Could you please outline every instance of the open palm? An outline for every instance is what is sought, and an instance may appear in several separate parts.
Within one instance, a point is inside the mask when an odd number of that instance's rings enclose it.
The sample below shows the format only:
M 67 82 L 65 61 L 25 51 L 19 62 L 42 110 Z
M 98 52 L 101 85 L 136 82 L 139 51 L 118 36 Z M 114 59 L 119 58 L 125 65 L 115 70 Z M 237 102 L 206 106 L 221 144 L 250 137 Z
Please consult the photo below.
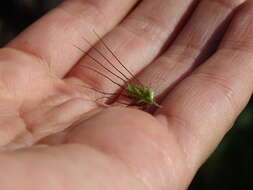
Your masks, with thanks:
M 177 190 L 186 189 L 197 170 L 215 148 L 249 100 L 253 89 L 252 82 L 253 39 L 250 35 L 253 31 L 253 3 L 235 0 L 196 1 L 192 0 L 145 0 L 141 1 L 133 0 L 120 1 L 116 0 L 67 0 L 35 23 L 0 51 L 0 131 L 0 143 L 2 150 L 0 157 L 0 166 L 4 172 L 0 177 L 0 189 L 62 189 L 132 189 L 172 189 Z M 115 93 L 119 90 L 117 85 L 101 75 L 86 68 L 90 66 L 121 84 L 125 83 L 104 69 L 91 58 L 75 47 L 79 47 L 106 65 L 106 60 L 97 53 L 96 48 L 114 63 L 119 65 L 94 34 L 93 30 L 97 31 L 110 48 L 124 64 L 142 83 L 156 90 L 162 103 L 162 108 L 156 110 L 153 116 L 139 110 L 121 107 L 103 108 L 96 104 L 97 95 L 90 87 L 105 92 Z M 95 49 L 88 43 L 97 44 Z

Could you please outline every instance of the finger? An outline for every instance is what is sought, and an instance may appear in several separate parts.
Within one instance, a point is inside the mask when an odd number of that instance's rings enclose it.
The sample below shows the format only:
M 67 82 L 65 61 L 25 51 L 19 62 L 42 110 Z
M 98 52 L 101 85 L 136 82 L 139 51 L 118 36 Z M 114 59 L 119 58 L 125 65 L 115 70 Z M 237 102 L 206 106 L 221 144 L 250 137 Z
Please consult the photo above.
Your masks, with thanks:
M 171 89 L 191 71 L 198 65 L 204 61 L 215 49 L 222 36 L 223 36 L 232 15 L 238 6 L 242 4 L 245 0 L 220 0 L 212 1 L 206 0 L 200 2 L 189 21 L 172 45 L 167 51 L 144 70 L 138 77 L 139 79 L 144 81 L 156 90 L 157 94 L 160 94 Z
M 87 38 L 93 43 L 95 43 L 95 38 L 91 39 L 92 30 L 94 29 L 102 35 L 111 30 L 127 13 L 138 0 L 125 0 L 127 1 L 109 0 L 104 1 L 100 0 L 66 0 L 59 6 L 27 29 L 14 40 L 6 46 L 11 47 L 41 58 L 45 64 L 48 64 L 53 72 L 60 77 L 64 76 L 75 63 L 79 60 L 82 55 L 82 53 L 76 50 L 73 45 L 79 44 L 83 36 Z M 87 46 L 83 49 L 87 50 L 90 46 Z
M 222 31 L 226 28 L 226 24 L 230 19 L 231 15 L 241 2 L 237 0 L 235 1 L 202 1 L 197 8 L 189 22 L 172 46 L 168 52 L 159 59 L 146 68 L 138 77 L 144 84 L 151 84 L 151 87 L 156 90 L 157 93 L 163 92 L 174 83 L 191 68 L 198 63 L 197 58 L 206 53 L 206 49 L 209 49 L 214 40 L 219 38 L 223 34 Z M 114 88 L 117 88 L 118 86 L 108 81 L 102 76 L 97 75 L 93 71 L 89 72 L 86 68 L 80 70 L 79 65 L 74 72 L 74 74 L 84 81 L 88 81 L 92 79 L 92 86 L 96 85 L 97 89 L 102 88 L 102 91 L 107 92 L 112 92 Z M 124 26 L 132 23 L 133 16 L 135 18 L 137 13 L 141 19 L 146 12 L 150 12 L 148 8 L 142 9 L 137 8 L 124 22 Z M 165 13 L 158 11 L 157 19 L 160 17 L 164 18 L 168 17 L 168 18 L 172 17 L 173 12 L 174 9 L 168 3 L 160 6 L 173 11 L 168 11 Z M 140 45 L 138 49 L 149 49 L 154 44 L 160 43 L 159 39 L 151 42 L 150 47 L 139 43 Z M 98 66 L 97 70 L 100 70 L 99 66 L 93 62 L 89 62 L 91 58 L 87 58 L 79 64 L 92 64 L 92 68 Z M 105 71 L 106 75 L 118 82 L 120 85 L 122 81 L 110 73 Z M 132 66 L 129 60 L 123 62 L 127 67 L 130 66 L 131 68 L 141 66 L 135 62 Z M 114 31 L 105 38 L 107 39 L 125 36 L 120 33 L 119 35 L 114 35 L 115 31 Z M 51 142 L 55 143 L 56 136 L 49 137 L 43 142 Z M 145 6 L 153 7 L 151 5 L 158 2 L 151 1 L 150 4 L 145 4 Z M 125 56 L 130 56 L 125 59 L 131 59 L 131 53 L 127 53 L 122 55 Z M 174 25 L 170 26 L 171 33 L 176 24 L 175 22 Z M 145 39 L 152 39 L 149 33 Z M 104 51 L 105 49 L 101 47 L 101 43 L 98 47 Z M 170 19 L 167 19 L 168 25 L 170 25 Z M 96 51 L 91 54 L 97 56 Z M 110 68 L 104 61 L 103 64 Z M 113 45 L 118 43 L 116 39 Z M 130 99 L 124 99 L 127 103 Z M 111 57 L 106 53 L 104 54 L 108 57 Z M 126 51 L 133 51 L 128 48 Z M 92 76 L 88 80 L 87 76 Z M 120 41 L 125 39 L 118 38 Z M 136 29 L 136 25 L 132 27 Z M 220 14 L 213 14 L 217 12 Z M 157 46 L 160 48 L 161 44 Z M 122 67 L 119 68 L 124 71 Z M 180 51 L 184 49 L 186 51 Z M 103 61 L 100 58 L 99 61 Z M 132 71 L 137 69 L 131 69 Z M 62 134 L 58 135 L 62 137 Z M 98 94 L 103 96 L 103 94 Z
M 183 21 L 186 15 L 188 15 L 193 6 L 196 1 L 190 0 L 180 0 L 176 1 L 170 0 L 160 0 L 158 1 L 142 1 L 130 15 L 128 15 L 126 19 L 103 39 L 109 47 L 116 55 L 123 64 L 130 70 L 133 75 L 137 73 L 153 60 L 160 52 L 167 42 L 173 39 L 174 35 L 174 32 L 177 32 L 178 27 Z M 95 85 L 100 90 L 106 90 L 110 89 L 113 91 L 119 87 L 105 79 L 105 77 L 87 69 L 82 67 L 84 65 L 93 67 L 120 84 L 124 83 L 120 78 L 107 71 L 104 69 L 88 56 L 86 56 L 72 71 L 69 75 L 69 77 L 75 77 L 89 83 L 93 86 Z M 111 67 L 105 59 L 94 50 L 89 53 L 93 56 L 100 62 L 112 71 L 124 79 L 127 80 L 133 76 L 124 69 L 104 46 L 102 42 L 95 47 L 104 55 L 121 71 L 128 77 L 126 79 L 122 74 Z
M 253 67 L 252 63 L 253 59 L 253 40 L 252 36 L 253 28 L 253 1 L 247 1 L 236 15 L 222 44 L 216 53 L 203 65 L 199 68 L 190 76 L 181 83 L 166 99 L 161 110 L 157 114 L 165 121 L 167 120 L 169 126 L 174 126 L 172 129 L 179 139 L 189 159 L 189 163 L 200 165 L 214 149 L 228 130 L 232 125 L 235 119 L 246 105 L 252 93 L 253 88 L 252 77 Z

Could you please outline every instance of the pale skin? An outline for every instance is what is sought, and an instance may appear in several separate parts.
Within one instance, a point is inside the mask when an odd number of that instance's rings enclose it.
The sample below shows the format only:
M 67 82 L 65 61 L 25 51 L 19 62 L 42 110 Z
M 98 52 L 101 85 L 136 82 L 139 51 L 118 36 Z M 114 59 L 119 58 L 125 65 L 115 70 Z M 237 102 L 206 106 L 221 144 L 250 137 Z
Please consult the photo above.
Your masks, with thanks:
M 2 149 L 0 156 L 0 182 L 0 189 L 10 189 L 29 190 L 35 189 L 60 190 L 82 190 L 121 189 L 186 190 L 197 170 L 213 151 L 246 105 L 252 93 L 253 87 L 252 77 L 253 69 L 253 1 L 237 0 L 201 0 L 197 8 L 194 0 L 143 0 L 133 9 L 138 0 L 67 0 L 27 29 L 15 39 L 0 50 L 0 130 L 0 142 Z M 97 105 L 90 90 L 79 88 L 83 85 L 89 85 L 103 91 L 107 90 L 116 91 L 117 87 L 103 77 L 81 68 L 82 64 L 99 67 L 74 47 L 73 43 L 87 51 L 90 47 L 81 39 L 84 37 L 94 44 L 97 40 L 92 33 L 93 28 L 109 43 L 110 47 L 131 71 L 144 83 L 154 87 L 162 99 L 162 108 L 156 110 L 152 115 L 133 108 L 114 107 L 106 109 Z M 221 40 L 217 51 L 213 48 Z M 98 44 L 97 48 L 102 50 L 102 45 Z M 189 16 L 193 9 L 193 16 Z

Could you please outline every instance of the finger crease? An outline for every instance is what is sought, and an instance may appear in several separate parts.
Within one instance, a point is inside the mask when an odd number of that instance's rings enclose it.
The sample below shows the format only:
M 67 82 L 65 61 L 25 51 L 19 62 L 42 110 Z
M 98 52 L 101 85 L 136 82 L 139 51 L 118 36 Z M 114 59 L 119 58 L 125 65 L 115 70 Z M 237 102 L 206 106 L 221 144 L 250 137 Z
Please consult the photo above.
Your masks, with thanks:
M 208 1 L 219 4 L 220 5 L 229 9 L 233 9 L 234 8 L 239 4 L 238 1 L 239 0 L 206 0 Z
M 235 102 L 233 96 L 234 98 L 234 90 L 228 85 L 227 84 L 227 80 L 220 76 L 218 76 L 212 73 L 206 72 L 199 72 L 194 75 L 202 79 L 201 80 L 201 81 L 205 80 L 205 81 L 214 85 L 213 87 L 219 90 L 224 96 L 228 103 L 231 107 L 232 109 L 229 110 L 239 110 L 235 108 L 238 107 Z
M 52 70 L 50 62 L 46 61 L 44 58 L 37 54 L 32 51 L 29 50 L 24 48 L 18 47 L 7 47 L 4 49 L 8 49 L 19 52 L 20 53 L 24 54 L 28 56 L 36 59 L 37 60 L 36 63 L 43 65 L 47 67 L 48 71 L 52 72 Z

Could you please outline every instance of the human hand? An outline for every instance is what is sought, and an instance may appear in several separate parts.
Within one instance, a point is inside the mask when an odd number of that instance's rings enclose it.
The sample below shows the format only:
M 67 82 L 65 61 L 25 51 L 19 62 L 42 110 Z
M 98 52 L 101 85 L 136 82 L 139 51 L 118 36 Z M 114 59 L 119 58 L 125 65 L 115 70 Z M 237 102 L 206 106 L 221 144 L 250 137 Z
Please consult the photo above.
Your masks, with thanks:
M 3 150 L 0 156 L 1 170 L 5 171 L 0 178 L 0 189 L 102 189 L 186 189 L 197 170 L 215 148 L 246 104 L 252 92 L 251 78 L 253 42 L 252 35 L 253 4 L 249 0 L 234 16 L 227 32 L 223 35 L 232 14 L 244 1 L 233 0 L 201 1 L 186 25 L 184 21 L 196 4 L 191 0 L 170 1 L 166 0 L 152 1 L 142 1 L 121 23 L 117 25 L 134 5 L 137 0 L 119 1 L 115 0 L 101 1 L 67 1 L 25 31 L 0 51 L 1 98 L 1 135 L 0 142 Z M 90 47 L 82 40 L 83 36 L 94 44 L 97 39 L 92 32 L 92 28 L 103 36 L 110 31 L 104 38 L 122 61 L 144 83 L 155 89 L 162 100 L 163 107 L 155 112 L 154 116 L 138 110 L 117 107 L 105 109 L 99 108 L 94 101 L 97 97 L 88 89 L 81 87 L 89 85 L 103 91 L 117 91 L 117 87 L 103 77 L 82 67 L 82 64 L 96 66 L 90 57 L 86 57 L 72 45 L 76 45 L 87 51 Z M 222 36 L 223 40 L 217 51 L 213 49 Z M 33 144 L 39 141 L 50 146 L 38 146 Z M 15 151 L 3 151 L 21 147 L 26 147 Z M 170 44 L 169 48 L 165 50 L 165 45 Z M 103 51 L 102 44 L 97 45 Z

